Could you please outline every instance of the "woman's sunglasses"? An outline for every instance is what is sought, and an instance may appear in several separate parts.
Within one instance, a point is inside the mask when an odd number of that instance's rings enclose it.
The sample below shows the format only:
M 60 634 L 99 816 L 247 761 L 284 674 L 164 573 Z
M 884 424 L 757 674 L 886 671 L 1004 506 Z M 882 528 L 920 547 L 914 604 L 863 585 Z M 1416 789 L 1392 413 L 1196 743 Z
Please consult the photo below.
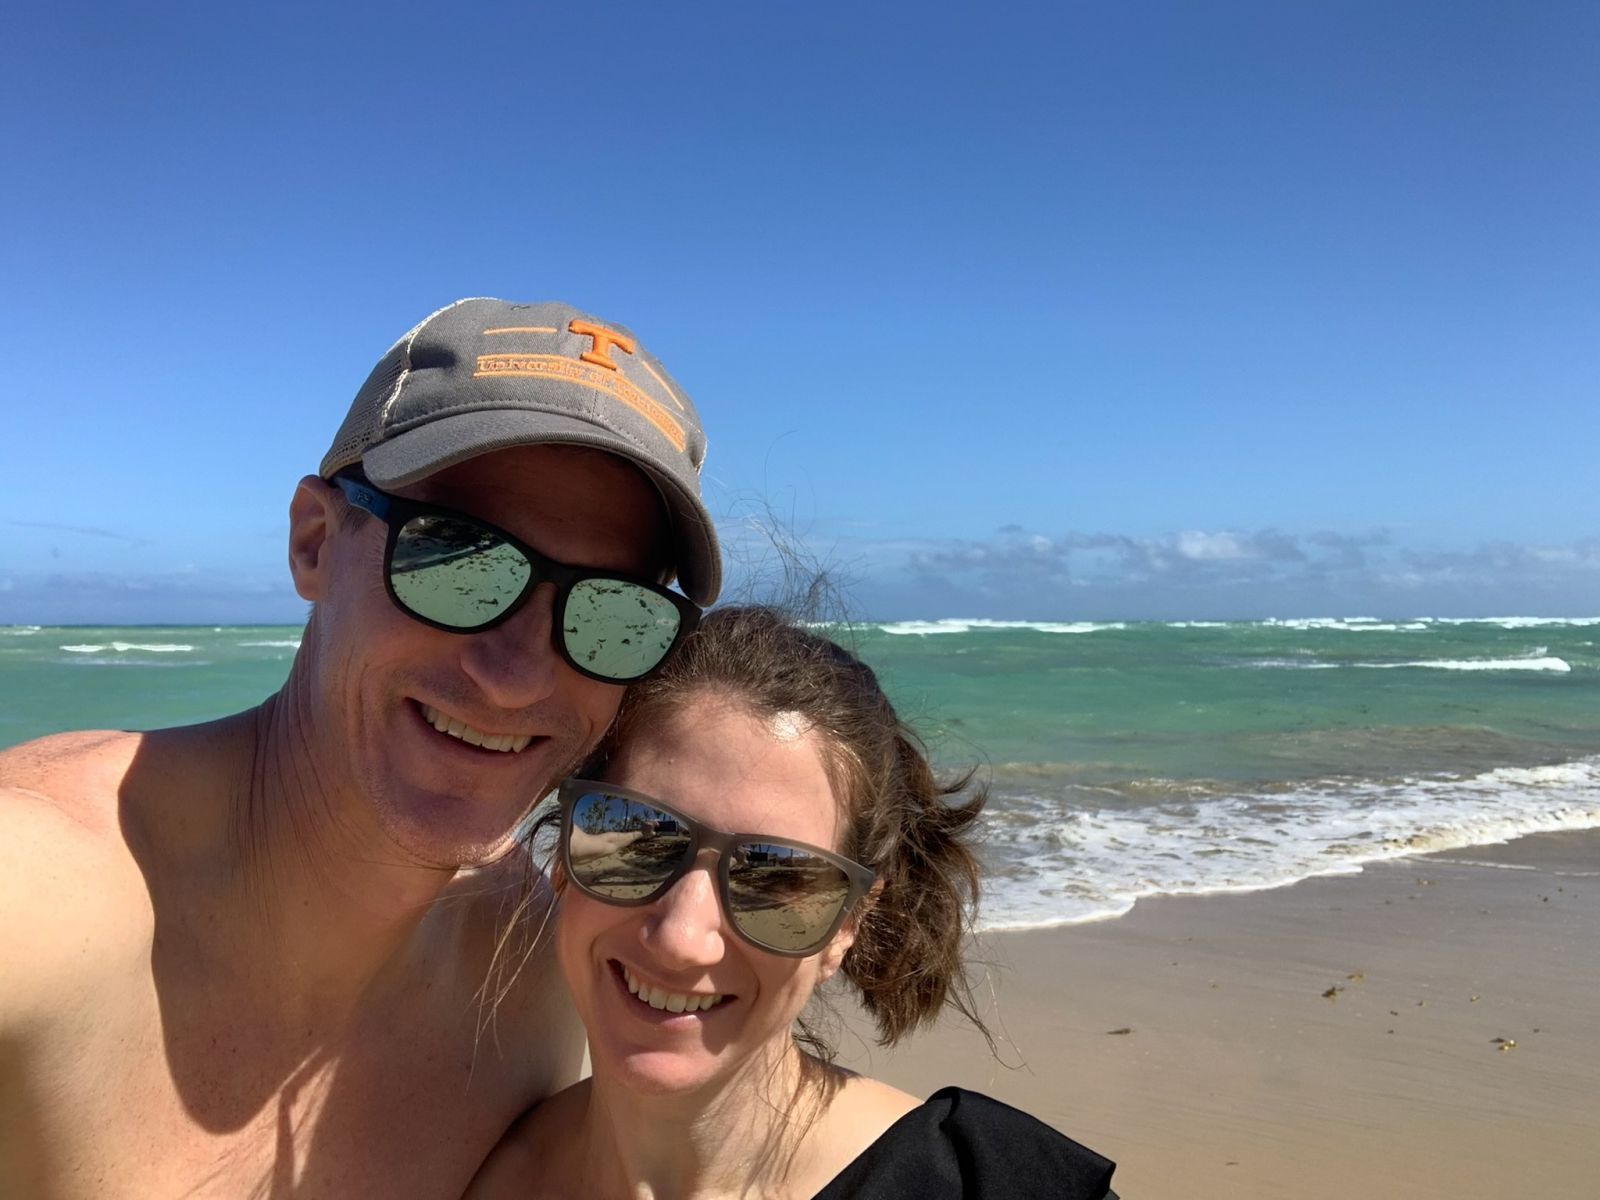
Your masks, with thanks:
M 572 778 L 561 786 L 561 860 L 568 879 L 584 894 L 610 905 L 637 906 L 652 903 L 692 868 L 702 849 L 718 852 L 717 888 L 723 910 L 736 933 L 757 948 L 781 955 L 804 958 L 818 951 L 832 938 L 854 903 L 873 886 L 874 871 L 832 852 L 800 842 L 750 833 L 726 833 L 681 815 L 651 797 L 603 783 Z
M 377 517 L 389 526 L 384 561 L 386 588 L 398 608 L 425 624 L 459 634 L 490 630 L 515 614 L 542 582 L 557 586 L 553 620 L 554 643 L 565 660 L 580 673 L 604 682 L 625 683 L 642 679 L 657 669 L 700 618 L 700 609 L 684 597 L 656 583 L 613 572 L 571 567 L 551 560 L 499 528 L 462 513 L 388 494 L 355 477 L 340 475 L 333 480 L 353 505 Z

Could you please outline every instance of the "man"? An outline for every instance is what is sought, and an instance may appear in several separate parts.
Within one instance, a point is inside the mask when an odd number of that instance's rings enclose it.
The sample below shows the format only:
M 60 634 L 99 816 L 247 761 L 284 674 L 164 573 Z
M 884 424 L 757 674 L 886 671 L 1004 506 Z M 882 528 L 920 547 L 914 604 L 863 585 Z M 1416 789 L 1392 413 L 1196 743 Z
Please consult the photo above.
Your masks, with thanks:
M 527 887 L 526 859 L 510 849 L 518 821 L 592 747 L 613 717 L 625 682 L 658 666 L 721 584 L 717 541 L 697 488 L 705 441 L 691 402 L 627 331 L 561 305 L 469 299 L 438 311 L 397 342 L 362 387 L 317 476 L 302 480 L 291 503 L 290 573 L 312 612 L 286 684 L 257 709 L 199 726 L 136 734 L 102 731 L 49 737 L 0 755 L 0 1194 L 9 1197 L 455 1197 L 516 1114 L 577 1077 L 582 1035 L 541 944 L 516 972 L 528 939 L 504 921 Z M 676 574 L 689 599 L 662 586 Z

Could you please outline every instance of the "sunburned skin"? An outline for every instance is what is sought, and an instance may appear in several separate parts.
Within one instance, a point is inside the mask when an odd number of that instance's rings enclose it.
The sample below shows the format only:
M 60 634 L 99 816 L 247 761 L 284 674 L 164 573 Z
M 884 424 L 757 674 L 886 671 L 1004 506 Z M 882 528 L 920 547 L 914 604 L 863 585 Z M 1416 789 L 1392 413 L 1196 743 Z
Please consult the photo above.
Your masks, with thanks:
M 257 709 L 202 726 L 142 733 L 65 734 L 0 753 L 0 1194 L 66 1200 L 136 1200 L 161 1195 L 213 1200 L 272 1194 L 315 1200 L 459 1195 L 514 1116 L 577 1078 L 584 1040 L 547 943 L 534 947 L 512 982 L 492 985 L 506 913 L 528 882 L 520 860 L 502 856 L 516 822 L 595 743 L 613 718 L 623 688 L 580 676 L 553 648 L 549 587 L 493 631 L 468 636 L 434 629 L 400 613 L 382 586 L 382 523 L 350 515 L 324 480 L 305 479 L 291 509 L 291 563 L 298 589 L 316 605 L 284 689 Z M 638 574 L 658 571 L 664 519 L 657 491 L 635 467 L 601 454 L 539 445 L 497 452 L 443 471 L 414 492 L 435 491 L 559 560 Z M 542 913 L 550 896 L 539 878 L 532 903 Z

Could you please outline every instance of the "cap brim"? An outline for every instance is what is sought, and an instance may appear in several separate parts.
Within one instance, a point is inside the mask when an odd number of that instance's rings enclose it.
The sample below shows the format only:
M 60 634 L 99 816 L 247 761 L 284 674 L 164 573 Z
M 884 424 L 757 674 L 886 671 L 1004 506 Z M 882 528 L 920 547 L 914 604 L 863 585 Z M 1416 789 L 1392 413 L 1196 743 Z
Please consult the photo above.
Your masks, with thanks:
M 368 450 L 361 459 L 364 472 L 373 485 L 384 488 L 405 487 L 445 468 L 486 453 L 522 445 L 557 444 L 593 448 L 622 457 L 640 469 L 655 484 L 667 507 L 674 533 L 674 563 L 681 588 L 690 599 L 703 608 L 714 601 L 721 587 L 721 560 L 715 528 L 696 490 L 672 474 L 661 470 L 643 450 L 613 432 L 572 416 L 526 409 L 484 409 L 444 416 L 393 436 Z

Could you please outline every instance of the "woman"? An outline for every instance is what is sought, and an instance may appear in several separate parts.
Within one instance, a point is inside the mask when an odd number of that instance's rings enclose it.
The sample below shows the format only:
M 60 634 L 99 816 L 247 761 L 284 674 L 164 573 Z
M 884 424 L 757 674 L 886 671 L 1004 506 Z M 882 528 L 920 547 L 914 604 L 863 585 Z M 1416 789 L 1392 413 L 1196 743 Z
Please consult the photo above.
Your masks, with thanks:
M 514 1125 L 467 1192 L 470 1198 L 554 1196 L 1029 1196 L 1106 1197 L 1113 1165 L 1022 1113 L 974 1093 L 948 1087 L 925 1102 L 837 1067 L 799 1017 L 814 989 L 839 971 L 857 988 L 886 1045 L 953 1005 L 975 1021 L 959 958 L 977 888 L 976 860 L 965 839 L 984 797 L 952 802 L 967 781 L 943 788 L 866 665 L 836 645 L 761 607 L 713 611 L 661 674 L 631 688 L 611 735 L 560 796 L 558 953 L 591 1047 L 592 1077 L 547 1100 Z

